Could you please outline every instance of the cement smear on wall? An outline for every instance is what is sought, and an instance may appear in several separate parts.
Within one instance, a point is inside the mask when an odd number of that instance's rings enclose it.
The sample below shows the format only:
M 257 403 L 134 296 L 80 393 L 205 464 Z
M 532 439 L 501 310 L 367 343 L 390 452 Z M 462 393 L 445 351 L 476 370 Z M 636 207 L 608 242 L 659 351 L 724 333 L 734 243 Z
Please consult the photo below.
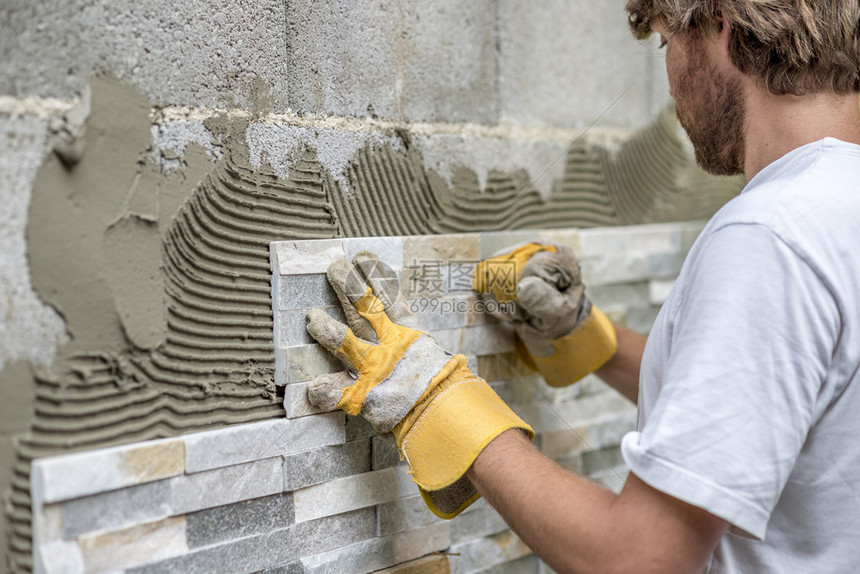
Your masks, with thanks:
M 28 225 L 29 258 L 35 290 L 66 320 L 70 339 L 51 366 L 34 370 L 34 412 L 29 432 L 18 441 L 13 472 L 9 542 L 16 568 L 26 570 L 30 563 L 29 466 L 34 457 L 165 436 L 285 415 L 275 387 L 268 245 L 273 240 L 466 232 L 503 229 L 612 225 L 702 218 L 740 189 L 737 181 L 706 179 L 696 173 L 668 115 L 635 137 L 598 146 L 585 138 L 567 151 L 563 176 L 548 197 L 532 189 L 526 172 L 489 171 L 485 183 L 466 167 L 441 175 L 425 169 L 420 150 L 405 136 L 396 142 L 369 138 L 341 173 L 333 174 L 319 162 L 312 145 L 297 146 L 290 140 L 284 150 L 291 155 L 286 179 L 284 159 L 248 149 L 249 120 L 226 116 L 205 122 L 218 148 L 173 143 L 185 151 L 183 156 L 151 149 L 153 138 L 147 101 L 113 79 L 94 82 L 85 153 L 71 168 L 52 156 L 43 164 L 35 184 Z M 690 199 L 681 189 L 698 181 Z

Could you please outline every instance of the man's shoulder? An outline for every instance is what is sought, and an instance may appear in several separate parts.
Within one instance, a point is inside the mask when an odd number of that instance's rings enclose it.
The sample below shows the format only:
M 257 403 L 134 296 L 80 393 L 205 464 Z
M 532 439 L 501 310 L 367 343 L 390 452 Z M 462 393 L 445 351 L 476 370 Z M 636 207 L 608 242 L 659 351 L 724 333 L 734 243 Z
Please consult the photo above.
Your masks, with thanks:
M 831 139 L 825 139 L 795 151 L 767 167 L 750 182 L 740 195 L 732 199 L 712 218 L 707 230 L 712 232 L 736 225 L 760 225 L 768 228 L 785 241 L 791 244 L 833 240 L 835 230 L 843 234 L 840 238 L 860 237 L 860 167 L 860 147 Z

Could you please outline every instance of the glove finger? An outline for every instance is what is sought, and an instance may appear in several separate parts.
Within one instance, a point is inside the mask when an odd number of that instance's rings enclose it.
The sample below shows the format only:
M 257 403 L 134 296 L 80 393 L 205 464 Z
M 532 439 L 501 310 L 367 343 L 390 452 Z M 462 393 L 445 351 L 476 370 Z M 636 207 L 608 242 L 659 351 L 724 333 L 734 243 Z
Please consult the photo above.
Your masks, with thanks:
M 564 246 L 560 246 L 568 252 L 566 254 L 563 249 L 557 253 L 545 251 L 537 253 L 530 258 L 523 268 L 522 278 L 533 277 L 538 277 L 555 286 L 557 290 L 562 291 L 577 283 L 581 283 L 581 279 L 579 266 L 570 249 Z
M 308 387 L 307 392 L 308 401 L 315 406 L 326 411 L 334 410 L 338 405 L 343 395 L 343 390 L 354 383 L 354 379 L 346 372 L 338 372 L 340 373 L 324 374 L 319 376 L 314 379 Z
M 395 323 L 417 330 L 421 329 L 419 321 L 411 311 L 407 302 L 400 289 L 400 283 L 396 272 L 390 267 L 381 262 L 376 254 L 369 251 L 361 251 L 354 256 L 353 263 L 361 272 L 366 281 L 371 287 L 373 293 L 380 301 L 388 318 Z
M 348 324 L 357 337 L 374 342 L 378 341 L 375 332 L 367 320 L 361 316 L 353 304 L 366 293 L 367 287 L 357 269 L 343 257 L 333 262 L 327 270 L 327 277 L 341 304 Z
M 582 303 L 584 288 L 582 284 L 560 291 L 552 284 L 538 277 L 526 277 L 520 283 L 518 297 L 518 304 L 529 325 L 549 338 L 555 338 L 568 332 L 574 327 L 578 319 L 578 311 Z
M 517 312 L 517 306 L 515 302 L 500 302 L 490 293 L 481 293 L 477 295 L 483 303 L 481 309 L 486 313 L 498 320 L 507 323 L 516 323 L 522 321 L 521 314 Z
M 373 345 L 369 342 L 356 337 L 350 328 L 331 317 L 320 309 L 311 309 L 307 316 L 308 321 L 307 330 L 311 336 L 352 370 L 360 371 L 363 364 L 363 359 Z

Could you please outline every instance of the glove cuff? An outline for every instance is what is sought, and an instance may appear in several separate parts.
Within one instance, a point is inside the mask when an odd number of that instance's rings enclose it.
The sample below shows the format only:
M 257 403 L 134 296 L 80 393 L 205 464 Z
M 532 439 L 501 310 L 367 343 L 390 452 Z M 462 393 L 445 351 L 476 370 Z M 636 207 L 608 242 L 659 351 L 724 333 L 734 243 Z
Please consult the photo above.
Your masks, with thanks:
M 465 475 L 477 457 L 489 443 L 506 430 L 517 428 L 525 432 L 531 440 L 534 436 L 532 429 L 517 416 L 482 379 L 476 376 L 465 366 L 448 375 L 425 400 L 426 406 L 420 405 L 414 410 L 419 414 L 411 415 L 393 430 L 402 455 L 410 467 L 410 472 L 430 510 L 439 517 L 449 519 L 457 515 L 480 497 Z
M 575 382 L 598 369 L 613 357 L 617 350 L 617 340 L 615 330 L 610 320 L 598 308 L 593 306 L 590 315 L 568 334 L 550 341 L 554 352 L 548 356 L 540 357 L 530 353 L 525 344 L 518 340 L 517 349 L 525 363 L 539 372 L 550 386 L 561 387 Z

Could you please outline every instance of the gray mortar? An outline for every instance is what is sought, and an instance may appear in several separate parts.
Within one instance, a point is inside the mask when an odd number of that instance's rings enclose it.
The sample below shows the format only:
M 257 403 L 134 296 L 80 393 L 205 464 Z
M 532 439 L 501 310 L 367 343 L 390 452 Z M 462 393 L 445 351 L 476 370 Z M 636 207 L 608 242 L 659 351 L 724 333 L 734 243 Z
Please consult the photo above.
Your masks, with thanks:
M 399 138 L 368 131 L 348 131 L 300 126 L 261 124 L 255 123 L 248 127 L 246 135 L 250 164 L 258 170 L 263 164 L 269 164 L 279 177 L 287 179 L 290 173 L 290 167 L 309 149 L 315 150 L 317 159 L 345 189 L 349 189 L 347 169 L 359 150 L 365 147 L 378 148 L 384 144 L 403 152 L 403 145 Z
M 466 167 L 476 173 L 480 192 L 486 189 L 489 175 L 492 171 L 507 172 L 525 171 L 530 186 L 544 197 L 549 197 L 555 184 L 564 176 L 568 141 L 514 139 L 507 137 L 491 137 L 465 138 L 461 135 L 440 134 L 413 136 L 413 141 L 421 153 L 425 169 L 435 171 L 449 186 L 453 186 L 453 178 L 457 168 Z

